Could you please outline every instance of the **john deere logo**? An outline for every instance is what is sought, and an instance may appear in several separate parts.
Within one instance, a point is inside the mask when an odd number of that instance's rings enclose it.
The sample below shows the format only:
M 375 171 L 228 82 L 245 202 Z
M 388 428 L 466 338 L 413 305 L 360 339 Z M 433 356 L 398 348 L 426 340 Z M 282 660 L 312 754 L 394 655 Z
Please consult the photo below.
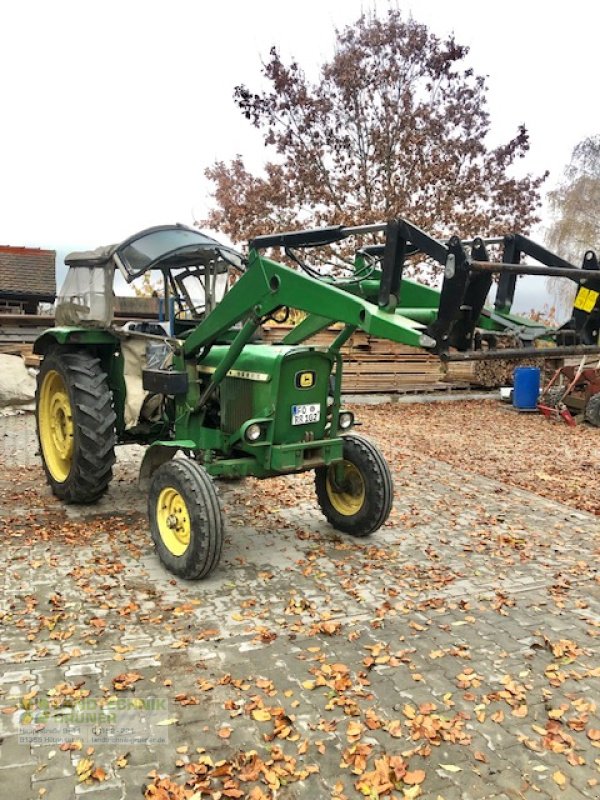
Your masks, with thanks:
M 312 388 L 314 385 L 316 377 L 316 373 L 313 371 L 303 371 L 296 373 L 295 380 L 296 388 L 305 389 Z

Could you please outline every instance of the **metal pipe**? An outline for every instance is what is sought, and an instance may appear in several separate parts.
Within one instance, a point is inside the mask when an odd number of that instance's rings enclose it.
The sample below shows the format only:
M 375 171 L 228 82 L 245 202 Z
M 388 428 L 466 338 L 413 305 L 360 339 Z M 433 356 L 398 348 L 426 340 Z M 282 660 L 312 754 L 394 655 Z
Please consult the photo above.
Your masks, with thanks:
M 505 237 L 496 237 L 490 238 L 476 237 L 470 240 L 461 240 L 461 244 L 469 246 L 473 246 L 475 242 L 480 242 L 486 245 L 494 245 L 503 244 L 505 240 Z
M 366 233 L 373 233 L 386 231 L 387 223 L 377 223 L 363 226 L 350 226 L 341 228 L 344 235 L 354 235 Z M 472 246 L 476 241 L 480 241 L 484 244 L 495 245 L 504 243 L 504 237 L 485 238 L 481 237 L 476 237 L 470 240 L 461 240 L 462 245 Z M 451 238 L 449 237 L 437 237 L 438 241 Z
M 429 308 L 425 307 L 421 308 L 417 307 L 397 307 L 396 310 L 397 313 L 414 321 L 427 324 L 434 321 L 437 317 L 438 313 L 438 308 Z
M 568 278 L 576 282 L 583 283 L 598 277 L 597 272 L 590 270 L 583 270 L 576 268 L 553 267 L 521 264 L 515 264 L 492 262 L 470 261 L 467 263 L 473 271 L 480 272 L 499 272 L 528 275 L 536 275 L 562 277 Z
M 342 227 L 341 231 L 345 235 L 353 235 L 365 233 L 372 233 L 385 231 L 387 227 L 387 223 L 377 223 L 363 226 L 356 226 Z
M 439 357 L 445 362 L 459 362 L 478 361 L 531 358 L 559 358 L 563 356 L 595 354 L 600 354 L 600 345 L 574 345 L 570 346 L 560 346 L 544 348 L 531 347 L 523 348 L 509 348 L 502 350 L 493 350 L 489 351 L 481 350 L 462 353 L 442 353 Z

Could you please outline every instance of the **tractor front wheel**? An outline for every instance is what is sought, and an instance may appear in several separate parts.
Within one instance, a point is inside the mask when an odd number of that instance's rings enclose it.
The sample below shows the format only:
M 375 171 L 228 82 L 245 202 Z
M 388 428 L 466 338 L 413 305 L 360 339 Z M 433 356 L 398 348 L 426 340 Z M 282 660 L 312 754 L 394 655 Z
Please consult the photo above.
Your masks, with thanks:
M 66 352 L 58 348 L 44 357 L 38 377 L 36 396 L 36 411 L 37 431 L 44 470 L 53 493 L 68 503 L 94 503 L 105 493 L 112 477 L 112 467 L 115 460 L 115 415 L 108 380 L 98 359 L 92 354 L 84 351 Z
M 586 406 L 585 415 L 585 419 L 591 424 L 597 427 L 600 427 L 600 392 L 598 392 L 590 397 Z
M 317 468 L 315 472 L 315 484 L 318 503 L 324 515 L 333 527 L 345 533 L 358 537 L 365 537 L 379 529 L 388 517 L 391 510 L 393 498 L 393 487 L 391 474 L 387 462 L 377 447 L 364 438 L 353 435 L 343 437 L 343 462 Z
M 151 534 L 158 556 L 165 567 L 174 574 L 184 579 L 193 580 L 206 577 L 215 569 L 221 556 L 223 537 L 223 522 L 216 490 L 210 477 L 203 467 L 188 458 L 178 458 L 161 465 L 155 472 L 151 481 L 148 502 L 148 511 Z

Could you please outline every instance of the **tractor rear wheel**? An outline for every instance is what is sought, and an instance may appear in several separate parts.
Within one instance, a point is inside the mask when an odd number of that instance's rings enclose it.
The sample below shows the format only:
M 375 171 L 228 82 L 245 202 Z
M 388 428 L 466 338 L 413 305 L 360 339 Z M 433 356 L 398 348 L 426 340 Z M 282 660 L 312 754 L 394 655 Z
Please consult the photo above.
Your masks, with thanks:
M 220 559 L 223 540 L 223 522 L 217 493 L 211 478 L 202 466 L 187 458 L 178 458 L 161 465 L 154 474 L 150 485 L 148 508 L 151 534 L 159 559 L 169 571 L 181 578 L 192 580 L 206 577 L 215 569 Z
M 585 419 L 593 425 L 600 428 L 600 391 L 590 397 L 586 406 L 585 413 Z
M 115 415 L 107 376 L 102 369 L 100 362 L 93 354 L 83 351 L 62 351 L 56 348 L 44 357 L 38 377 L 36 396 L 37 431 L 44 470 L 53 493 L 65 502 L 86 504 L 95 502 L 105 493 L 112 478 L 112 469 L 115 459 Z
M 343 462 L 315 469 L 315 484 L 318 503 L 324 515 L 333 527 L 345 533 L 358 537 L 367 536 L 381 527 L 388 517 L 391 510 L 393 498 L 393 484 L 388 464 L 378 448 L 369 441 L 359 436 L 349 435 L 343 437 Z

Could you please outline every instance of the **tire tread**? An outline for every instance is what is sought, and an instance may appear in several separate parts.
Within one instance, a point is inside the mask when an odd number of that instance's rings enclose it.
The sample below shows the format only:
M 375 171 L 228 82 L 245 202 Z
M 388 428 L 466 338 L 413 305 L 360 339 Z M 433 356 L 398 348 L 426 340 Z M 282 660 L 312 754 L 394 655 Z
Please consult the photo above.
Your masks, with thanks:
M 318 502 L 322 512 L 330 524 L 337 529 L 357 537 L 365 537 L 379 529 L 387 519 L 391 511 L 393 500 L 393 483 L 388 464 L 379 449 L 370 441 L 360 436 L 349 434 L 344 437 L 344 458 L 357 453 L 366 465 L 365 478 L 368 482 L 366 489 L 369 499 L 369 505 L 377 512 L 372 516 L 366 516 L 360 512 L 352 518 L 344 519 L 332 506 L 327 492 L 326 483 L 328 467 L 320 467 L 315 470 L 315 485 Z M 346 460 L 352 461 L 352 457 Z
M 115 460 L 114 450 L 116 442 L 115 430 L 116 416 L 113 406 L 113 400 L 107 377 L 98 358 L 86 351 L 64 351 L 57 347 L 45 357 L 38 378 L 38 397 L 46 371 L 53 368 L 63 376 L 70 398 L 75 429 L 75 446 L 71 472 L 64 483 L 56 482 L 43 462 L 47 478 L 54 494 L 67 503 L 88 504 L 96 502 L 107 490 L 112 478 L 112 470 Z M 43 453 L 40 440 L 40 452 Z
M 178 458 L 161 465 L 155 472 L 151 483 L 148 501 L 148 514 L 150 522 L 151 534 L 158 554 L 164 566 L 179 577 L 189 580 L 197 580 L 207 577 L 216 567 L 220 561 L 223 544 L 223 519 L 216 489 L 211 478 L 204 468 L 189 458 Z M 160 491 L 167 485 L 173 485 L 183 490 L 188 511 L 193 518 L 192 537 L 188 549 L 179 557 L 172 555 L 165 547 L 159 533 L 155 515 L 156 505 Z

